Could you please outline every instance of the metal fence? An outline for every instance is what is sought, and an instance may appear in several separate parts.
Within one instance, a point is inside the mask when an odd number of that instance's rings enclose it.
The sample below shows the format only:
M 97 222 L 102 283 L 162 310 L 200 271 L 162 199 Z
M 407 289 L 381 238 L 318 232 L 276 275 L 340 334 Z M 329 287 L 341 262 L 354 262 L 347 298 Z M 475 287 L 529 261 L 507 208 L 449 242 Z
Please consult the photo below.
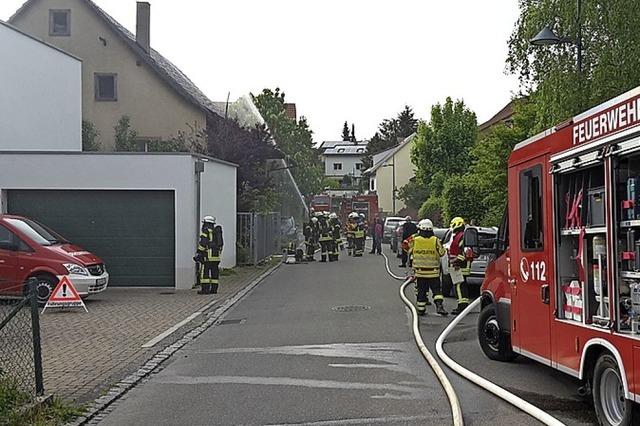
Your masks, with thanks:
M 281 217 L 279 213 L 269 213 L 265 214 L 255 213 L 246 213 L 242 212 L 237 214 L 237 263 L 241 265 L 255 265 L 272 255 L 280 253 L 282 248 L 281 221 Z
M 7 386 L 14 387 L 33 397 L 44 395 L 38 304 L 36 293 L 37 280 L 33 279 L 28 283 L 28 291 L 21 296 L 14 296 L 6 295 L 10 292 L 16 294 L 23 293 L 24 283 L 14 284 L 15 289 L 11 289 L 12 285 L 6 282 L 2 283 L 0 297 L 0 386 Z

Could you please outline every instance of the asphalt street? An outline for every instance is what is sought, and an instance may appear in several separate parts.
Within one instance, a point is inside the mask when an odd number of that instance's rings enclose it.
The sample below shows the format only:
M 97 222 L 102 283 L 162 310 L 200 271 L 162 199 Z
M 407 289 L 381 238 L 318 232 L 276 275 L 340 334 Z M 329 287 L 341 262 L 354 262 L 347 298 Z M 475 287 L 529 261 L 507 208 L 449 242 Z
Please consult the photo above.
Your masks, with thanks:
M 351 258 L 343 255 L 338 263 L 315 263 L 281 266 L 229 312 L 221 324 L 212 327 L 177 353 L 163 369 L 135 388 L 109 409 L 100 424 L 111 425 L 305 424 L 322 425 L 343 424 L 451 425 L 449 405 L 441 386 L 416 347 L 411 332 L 409 312 L 398 296 L 399 283 L 387 275 L 382 256 L 366 255 L 362 258 Z M 453 358 L 490 378 L 500 377 L 506 386 L 516 390 L 571 425 L 590 424 L 589 409 L 576 395 L 577 385 L 561 374 L 529 362 L 503 364 L 490 361 L 482 355 L 475 339 L 475 315 L 462 323 L 445 347 Z M 445 369 L 459 395 L 467 425 L 536 425 L 537 421 Z M 432 314 L 420 319 L 424 341 L 433 349 L 436 338 L 450 319 Z M 447 307 L 452 310 L 456 302 L 448 298 Z

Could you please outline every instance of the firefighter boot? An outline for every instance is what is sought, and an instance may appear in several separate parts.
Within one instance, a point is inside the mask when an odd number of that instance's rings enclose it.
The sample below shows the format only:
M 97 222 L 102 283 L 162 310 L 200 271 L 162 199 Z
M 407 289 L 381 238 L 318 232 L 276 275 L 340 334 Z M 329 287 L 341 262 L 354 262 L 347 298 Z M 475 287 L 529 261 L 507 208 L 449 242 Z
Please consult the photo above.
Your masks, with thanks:
M 210 294 L 217 294 L 218 292 L 218 285 L 220 285 L 216 283 L 211 285 L 211 289 Z
M 211 285 L 209 284 L 201 284 L 201 288 L 198 292 L 198 294 L 208 294 L 210 293 L 210 289 Z
M 443 316 L 447 316 L 448 314 L 448 312 L 444 309 L 442 300 L 435 300 L 436 309 L 436 313 Z
M 459 303 L 457 307 L 451 312 L 453 316 L 454 315 L 457 315 L 461 313 L 469 304 L 465 302 L 461 302 L 463 303 Z

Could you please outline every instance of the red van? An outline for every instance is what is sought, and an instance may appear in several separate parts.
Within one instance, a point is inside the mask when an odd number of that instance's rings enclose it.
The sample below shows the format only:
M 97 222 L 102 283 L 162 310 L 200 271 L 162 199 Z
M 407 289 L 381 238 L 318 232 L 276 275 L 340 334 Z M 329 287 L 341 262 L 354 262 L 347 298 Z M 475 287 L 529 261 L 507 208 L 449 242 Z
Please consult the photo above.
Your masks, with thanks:
M 28 218 L 10 215 L 0 215 L 0 295 L 22 295 L 28 279 L 34 277 L 38 279 L 38 298 L 40 303 L 46 302 L 61 277 L 67 275 L 82 298 L 103 291 L 107 288 L 109 277 L 103 261 L 96 256 L 71 243 L 50 229 Z

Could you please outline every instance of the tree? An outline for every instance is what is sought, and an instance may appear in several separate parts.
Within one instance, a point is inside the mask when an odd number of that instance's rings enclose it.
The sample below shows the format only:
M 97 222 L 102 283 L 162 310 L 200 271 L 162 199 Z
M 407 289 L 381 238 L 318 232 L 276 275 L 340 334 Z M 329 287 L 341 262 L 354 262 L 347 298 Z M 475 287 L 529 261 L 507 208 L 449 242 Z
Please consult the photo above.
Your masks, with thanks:
M 207 120 L 208 151 L 210 155 L 223 160 L 238 164 L 237 175 L 237 191 L 238 195 L 237 206 L 238 211 L 261 212 L 269 212 L 277 209 L 281 199 L 282 189 L 278 186 L 266 167 L 267 159 L 273 159 L 282 158 L 282 154 L 274 149 L 270 136 L 264 126 L 257 126 L 251 129 L 246 129 L 242 127 L 235 121 L 211 115 Z
M 286 116 L 284 105 L 285 94 L 277 87 L 274 92 L 265 88 L 260 95 L 252 96 L 256 106 L 267 123 L 269 132 L 276 142 L 277 146 L 286 156 L 287 161 L 292 167 L 291 172 L 302 194 L 307 196 L 319 193 L 322 189 L 323 170 L 318 153 L 313 144 L 312 132 L 305 117 L 300 117 L 298 121 L 293 120 Z
M 350 141 L 350 136 L 348 123 L 349 122 L 345 121 L 343 126 L 342 135 L 342 140 L 345 141 Z
M 446 221 L 460 199 L 458 191 L 461 187 L 462 177 L 468 170 L 471 163 L 470 149 L 475 145 L 477 138 L 477 122 L 475 114 L 465 106 L 464 102 L 460 100 L 454 102 L 451 98 L 447 98 L 444 104 L 437 104 L 432 107 L 430 122 L 419 122 L 415 140 L 411 152 L 412 161 L 416 168 L 415 181 L 402 190 L 403 195 L 411 191 L 415 191 L 416 187 L 421 188 L 423 199 L 423 204 L 420 210 L 421 215 L 432 214 L 441 217 Z
M 418 120 L 414 116 L 412 109 L 406 105 L 396 118 L 388 119 L 383 120 L 380 124 L 377 131 L 370 140 L 367 146 L 366 154 L 363 158 L 363 162 L 366 168 L 371 167 L 373 162 L 373 156 L 390 148 L 395 146 L 410 135 L 416 132 Z
M 526 138 L 531 132 L 535 125 L 536 112 L 533 103 L 524 97 L 516 102 L 514 108 L 514 114 L 511 125 L 499 124 L 489 129 L 488 133 L 482 136 L 471 152 L 472 162 L 469 174 L 471 181 L 478 183 L 475 188 L 477 200 L 484 208 L 484 213 L 475 219 L 485 225 L 498 225 L 503 215 L 507 199 L 507 165 L 508 159 L 515 145 Z
M 101 143 L 97 139 L 99 132 L 93 123 L 84 119 L 82 122 L 82 151 L 100 151 L 101 147 Z
M 581 14 L 583 50 L 583 74 L 579 74 L 576 69 L 576 48 L 569 44 L 546 47 L 532 46 L 529 41 L 546 25 L 550 25 L 553 31 L 562 36 L 575 37 L 577 33 L 576 2 L 552 0 L 520 0 L 520 16 L 509 40 L 509 52 L 507 60 L 507 70 L 519 77 L 522 93 L 530 95 L 535 115 L 533 133 L 549 128 L 590 107 L 605 101 L 636 86 L 640 80 L 640 28 L 640 11 L 635 0 L 596 0 L 584 1 Z

